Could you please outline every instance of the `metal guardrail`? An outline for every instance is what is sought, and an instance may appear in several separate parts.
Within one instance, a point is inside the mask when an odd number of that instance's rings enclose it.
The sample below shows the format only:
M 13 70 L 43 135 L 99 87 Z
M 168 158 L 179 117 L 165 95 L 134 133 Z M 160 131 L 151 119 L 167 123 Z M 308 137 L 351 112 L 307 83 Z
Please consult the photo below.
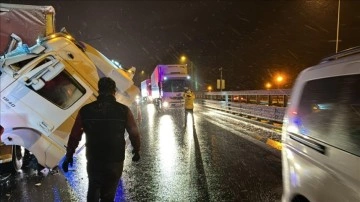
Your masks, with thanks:
M 196 102 L 204 107 L 214 110 L 218 110 L 224 113 L 229 113 L 229 117 L 230 116 L 234 118 L 239 117 L 239 121 L 240 120 L 247 122 L 251 124 L 253 128 L 258 128 L 258 126 L 270 129 L 271 130 L 260 130 L 262 131 L 255 134 L 251 133 L 245 133 L 245 134 L 262 142 L 269 145 L 274 148 L 278 150 L 282 150 L 281 139 L 281 133 L 283 117 L 285 112 L 286 107 L 281 107 L 260 105 L 254 104 L 238 103 L 222 101 L 208 100 L 204 99 L 200 99 Z
M 291 91 L 291 89 L 272 89 L 268 90 L 251 90 L 233 91 L 222 91 L 204 92 L 195 92 L 199 97 L 209 95 L 220 95 L 225 96 L 244 95 L 290 95 Z
M 286 108 L 284 107 L 269 106 L 263 105 L 251 104 L 232 102 L 221 101 L 211 100 L 202 99 L 199 103 L 206 107 L 227 112 L 230 113 L 238 115 L 244 115 L 257 118 L 259 119 L 277 122 L 282 123 Z
M 262 120 L 266 120 L 272 122 L 282 123 L 286 108 L 287 102 L 290 97 L 291 89 L 272 89 L 270 90 L 256 90 L 234 91 L 208 92 L 196 92 L 196 96 L 199 103 L 206 107 L 227 112 L 233 114 L 252 117 Z

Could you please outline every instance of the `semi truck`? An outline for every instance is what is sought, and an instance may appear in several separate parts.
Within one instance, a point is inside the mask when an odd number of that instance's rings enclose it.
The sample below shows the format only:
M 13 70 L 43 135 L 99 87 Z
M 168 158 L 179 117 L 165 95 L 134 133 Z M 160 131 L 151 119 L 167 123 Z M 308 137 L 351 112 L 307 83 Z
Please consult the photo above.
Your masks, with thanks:
M 170 109 L 184 109 L 184 103 L 183 94 L 186 87 L 189 87 L 189 82 L 190 76 L 188 75 L 187 66 L 180 64 L 176 64 L 164 65 L 160 64 L 155 67 L 153 72 L 151 75 L 151 94 L 155 105 L 157 110 L 162 111 Z
M 146 103 L 150 103 L 152 102 L 151 89 L 151 79 L 147 79 L 141 82 L 141 97 L 142 101 Z
M 55 168 L 66 153 L 66 146 L 72 126 L 79 109 L 84 105 L 95 100 L 98 95 L 97 81 L 102 77 L 111 77 L 116 83 L 116 100 L 130 107 L 134 102 L 136 96 L 141 92 L 134 84 L 133 79 L 136 68 L 124 69 L 98 51 L 93 47 L 83 42 L 78 41 L 64 29 L 59 32 L 41 34 L 48 25 L 36 27 L 39 33 L 32 46 L 27 45 L 17 33 L 11 33 L 8 47 L 0 57 L 0 103 L 1 114 L 0 121 L 0 153 L 2 157 L 1 162 L 13 162 L 15 171 L 21 169 L 24 151 L 28 151 L 35 156 L 39 165 L 51 169 Z M 11 10 L 13 6 L 21 10 L 18 5 L 6 4 L 0 4 L 1 10 Z M 85 143 L 85 137 L 78 147 L 77 152 L 83 148 Z M 23 34 L 27 29 L 32 28 L 30 23 L 23 27 Z M 16 15 L 8 18 L 14 22 L 18 20 Z M 29 11 L 26 15 L 35 18 Z M 12 29 L 16 25 L 6 27 Z M 3 33 L 3 25 L 0 32 Z

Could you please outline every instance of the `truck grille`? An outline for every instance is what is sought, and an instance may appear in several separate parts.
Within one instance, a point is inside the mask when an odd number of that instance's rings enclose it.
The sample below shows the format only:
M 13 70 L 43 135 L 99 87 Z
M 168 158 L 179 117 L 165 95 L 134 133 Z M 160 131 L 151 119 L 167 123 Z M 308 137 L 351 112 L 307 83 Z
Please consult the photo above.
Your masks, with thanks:
M 175 100 L 182 100 L 184 98 L 182 97 L 170 97 L 170 99 Z

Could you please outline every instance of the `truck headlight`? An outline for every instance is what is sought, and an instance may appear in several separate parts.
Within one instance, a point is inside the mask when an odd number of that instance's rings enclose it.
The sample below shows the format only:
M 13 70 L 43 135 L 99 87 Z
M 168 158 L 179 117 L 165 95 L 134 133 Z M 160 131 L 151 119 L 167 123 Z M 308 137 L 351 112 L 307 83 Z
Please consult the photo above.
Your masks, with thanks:
M 137 95 L 135 98 L 136 103 L 139 104 L 140 102 L 140 97 Z
M 166 101 L 163 102 L 163 107 L 167 108 L 168 106 L 169 108 L 169 103 Z

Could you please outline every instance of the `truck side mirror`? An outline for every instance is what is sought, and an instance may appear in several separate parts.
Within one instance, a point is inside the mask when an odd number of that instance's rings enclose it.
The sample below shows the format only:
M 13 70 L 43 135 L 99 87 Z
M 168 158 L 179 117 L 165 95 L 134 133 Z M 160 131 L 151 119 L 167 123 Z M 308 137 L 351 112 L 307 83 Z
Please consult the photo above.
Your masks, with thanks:
M 55 77 L 61 72 L 64 70 L 64 64 L 60 62 L 56 63 L 54 66 L 50 66 L 49 65 L 48 70 L 42 77 L 45 81 L 49 81 L 53 79 Z
M 45 82 L 43 80 L 39 79 L 35 79 L 31 81 L 33 82 L 32 83 L 31 85 L 35 91 L 39 90 L 45 86 Z
M 23 76 L 23 81 L 26 86 L 32 86 L 32 87 L 35 91 L 39 90 L 45 86 L 45 82 L 52 80 L 54 78 L 61 73 L 64 69 L 64 64 L 55 59 L 47 58 L 51 60 L 46 62 L 35 68 Z

